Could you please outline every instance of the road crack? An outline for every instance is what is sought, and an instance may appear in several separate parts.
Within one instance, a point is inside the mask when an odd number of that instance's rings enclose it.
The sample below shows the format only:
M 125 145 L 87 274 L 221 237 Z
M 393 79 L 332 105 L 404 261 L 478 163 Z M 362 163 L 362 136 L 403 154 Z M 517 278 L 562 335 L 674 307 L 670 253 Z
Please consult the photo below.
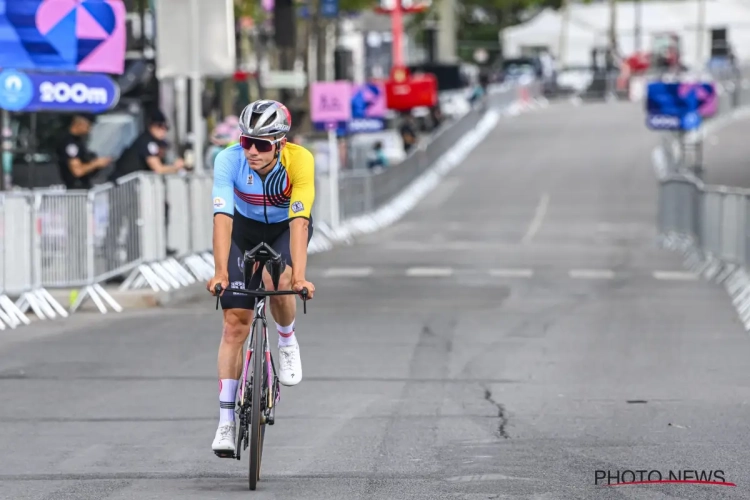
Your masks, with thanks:
M 510 438 L 505 428 L 508 423 L 508 418 L 504 406 L 493 399 L 492 393 L 489 388 L 485 387 L 484 390 L 484 399 L 497 408 L 499 421 L 497 429 L 495 432 L 497 436 L 506 439 Z

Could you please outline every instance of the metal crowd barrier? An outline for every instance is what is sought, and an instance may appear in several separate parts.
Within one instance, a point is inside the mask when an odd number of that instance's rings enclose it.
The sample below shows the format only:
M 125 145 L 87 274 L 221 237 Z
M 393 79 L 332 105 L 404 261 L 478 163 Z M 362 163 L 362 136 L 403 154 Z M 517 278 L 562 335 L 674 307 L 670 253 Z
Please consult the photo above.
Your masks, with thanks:
M 339 200 L 340 220 L 344 220 L 376 210 L 386 204 L 454 147 L 461 138 L 475 127 L 488 109 L 506 109 L 515 104 L 521 108 L 532 105 L 535 99 L 541 96 L 541 85 L 537 81 L 520 85 L 493 86 L 486 97 L 485 105 L 476 106 L 461 117 L 444 123 L 425 141 L 413 149 L 402 162 L 391 167 L 375 171 L 363 170 L 344 171 L 339 173 Z
M 750 331 L 750 228 L 750 190 L 727 186 L 705 184 L 700 176 L 700 160 L 686 154 L 686 146 L 670 134 L 665 134 L 659 149 L 658 165 L 656 169 L 659 185 L 658 218 L 659 241 L 662 247 L 682 253 L 685 259 L 684 264 L 694 273 L 726 287 L 746 330 Z M 729 80 L 720 80 L 719 109 L 713 120 L 722 120 L 741 107 L 750 106 L 750 81 L 740 75 L 733 74 Z M 702 133 L 694 134 L 694 141 L 699 140 Z
M 119 312 L 123 309 L 101 284 L 112 278 L 127 277 L 119 288 L 123 290 L 149 286 L 155 291 L 168 291 L 209 279 L 213 276 L 211 200 L 212 178 L 207 176 L 162 176 L 138 171 L 115 182 L 100 185 L 89 191 L 68 191 L 51 189 L 11 191 L 0 194 L 0 329 L 31 323 L 27 314 L 30 310 L 40 319 L 66 317 L 90 299 L 102 314 L 110 309 Z M 68 311 L 49 291 L 54 289 L 73 290 L 73 301 Z

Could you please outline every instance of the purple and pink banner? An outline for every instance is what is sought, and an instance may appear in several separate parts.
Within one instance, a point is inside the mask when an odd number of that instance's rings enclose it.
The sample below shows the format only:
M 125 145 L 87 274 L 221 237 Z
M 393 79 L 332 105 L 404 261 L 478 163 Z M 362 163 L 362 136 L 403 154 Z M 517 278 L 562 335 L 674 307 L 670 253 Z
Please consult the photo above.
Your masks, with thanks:
M 7 69 L 123 74 L 126 44 L 125 20 L 126 10 L 122 0 L 0 0 L 0 68 Z

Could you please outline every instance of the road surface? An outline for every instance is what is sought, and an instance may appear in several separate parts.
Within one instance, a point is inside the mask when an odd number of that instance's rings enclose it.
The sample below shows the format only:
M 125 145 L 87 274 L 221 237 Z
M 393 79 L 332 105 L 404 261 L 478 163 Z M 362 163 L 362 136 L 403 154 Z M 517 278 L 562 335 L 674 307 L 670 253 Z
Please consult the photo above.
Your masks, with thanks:
M 184 306 L 93 319 L 82 317 L 0 334 L 0 497 L 16 500 L 295 499 L 313 500 L 376 499 L 688 499 L 747 498 L 750 439 L 748 364 L 750 345 L 722 288 L 686 276 L 677 256 L 655 248 L 656 185 L 649 155 L 658 138 L 644 129 L 640 107 L 623 104 L 563 104 L 501 122 L 479 148 L 409 215 L 385 231 L 309 260 L 318 294 L 297 322 L 304 369 L 302 385 L 283 389 L 276 425 L 268 429 L 260 489 L 247 492 L 247 461 L 219 460 L 209 450 L 219 416 L 215 361 L 221 322 L 211 299 Z M 664 475 L 682 470 L 724 470 L 724 478 L 738 487 L 684 484 L 596 486 L 596 471 L 655 470 Z

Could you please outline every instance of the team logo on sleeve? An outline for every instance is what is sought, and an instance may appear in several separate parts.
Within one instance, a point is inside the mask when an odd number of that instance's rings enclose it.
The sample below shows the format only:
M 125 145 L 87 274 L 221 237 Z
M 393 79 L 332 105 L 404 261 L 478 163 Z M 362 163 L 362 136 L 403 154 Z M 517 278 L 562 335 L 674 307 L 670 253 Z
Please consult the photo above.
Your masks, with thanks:
M 213 201 L 213 205 L 215 209 L 220 209 L 225 207 L 226 203 L 224 199 L 220 197 L 215 197 Z
M 291 206 L 292 212 L 296 213 L 300 212 L 304 210 L 304 206 L 302 202 L 299 201 L 295 201 Z
M 155 156 L 159 154 L 159 149 L 158 145 L 154 142 L 149 142 L 147 146 L 148 151 L 151 155 Z
M 66 147 L 66 151 L 67 155 L 71 158 L 75 158 L 78 155 L 79 149 L 76 144 L 71 143 Z

